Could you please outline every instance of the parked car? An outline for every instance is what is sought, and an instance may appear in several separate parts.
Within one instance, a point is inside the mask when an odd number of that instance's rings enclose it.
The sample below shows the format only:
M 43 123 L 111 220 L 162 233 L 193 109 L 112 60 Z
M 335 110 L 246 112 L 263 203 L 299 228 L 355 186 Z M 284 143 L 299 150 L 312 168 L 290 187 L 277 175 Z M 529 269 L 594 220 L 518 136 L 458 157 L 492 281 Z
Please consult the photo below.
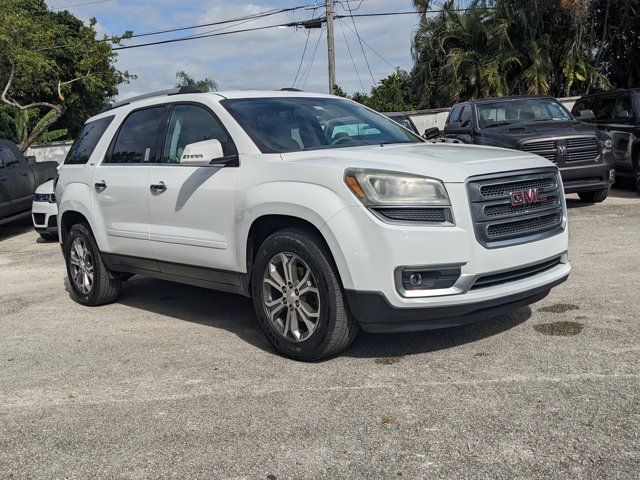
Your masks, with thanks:
M 49 180 L 36 189 L 32 205 L 32 218 L 35 230 L 39 233 L 42 238 L 47 241 L 53 241 L 58 239 L 57 218 L 57 207 L 54 189 L 54 180 Z
M 295 92 L 238 92 L 190 93 L 180 89 L 122 101 L 89 120 L 60 170 L 57 186 L 61 240 L 73 298 L 82 305 L 101 305 L 115 300 L 129 276 L 138 274 L 250 296 L 260 325 L 273 346 L 286 356 L 307 361 L 337 354 L 350 344 L 359 328 L 371 332 L 403 332 L 454 326 L 486 319 L 540 300 L 569 276 L 567 213 L 557 167 L 531 153 L 467 145 L 429 143 L 385 117 L 349 100 L 327 95 Z
M 393 120 L 418 135 L 421 135 L 418 130 L 415 124 L 412 120 L 410 116 L 404 113 L 400 112 L 384 112 L 383 114 L 389 118 Z
M 601 202 L 606 199 L 610 186 L 615 182 L 615 166 L 613 157 L 611 137 L 592 126 L 577 121 L 565 107 L 551 96 L 515 96 L 509 97 L 483 99 L 456 104 L 451 110 L 444 128 L 444 136 L 469 143 L 515 149 L 537 154 L 556 164 L 560 170 L 566 193 L 578 193 L 581 200 L 588 202 Z
M 34 157 L 25 157 L 15 144 L 8 140 L 0 140 L 0 225 L 30 215 L 33 197 L 37 186 L 55 177 L 57 172 L 57 162 L 45 162 L 37 163 Z
M 572 113 L 579 120 L 596 126 L 612 138 L 612 145 L 613 155 L 618 173 L 622 176 L 634 178 L 636 190 L 640 193 L 640 89 L 622 89 L 585 96 L 579 99 L 574 105 Z

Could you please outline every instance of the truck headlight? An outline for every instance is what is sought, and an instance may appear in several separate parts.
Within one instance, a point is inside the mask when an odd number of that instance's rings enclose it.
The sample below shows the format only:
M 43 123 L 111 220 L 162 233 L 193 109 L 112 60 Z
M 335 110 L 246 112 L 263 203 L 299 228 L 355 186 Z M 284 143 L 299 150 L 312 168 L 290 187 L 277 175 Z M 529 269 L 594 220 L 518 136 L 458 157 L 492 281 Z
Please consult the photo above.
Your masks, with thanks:
M 34 201 L 37 202 L 52 203 L 56 203 L 55 193 L 47 194 L 40 194 L 36 193 L 34 196 Z
M 345 171 L 345 182 L 356 196 L 367 206 L 450 206 L 449 198 L 443 183 L 439 180 L 410 174 L 394 172 L 373 170 L 349 169 Z

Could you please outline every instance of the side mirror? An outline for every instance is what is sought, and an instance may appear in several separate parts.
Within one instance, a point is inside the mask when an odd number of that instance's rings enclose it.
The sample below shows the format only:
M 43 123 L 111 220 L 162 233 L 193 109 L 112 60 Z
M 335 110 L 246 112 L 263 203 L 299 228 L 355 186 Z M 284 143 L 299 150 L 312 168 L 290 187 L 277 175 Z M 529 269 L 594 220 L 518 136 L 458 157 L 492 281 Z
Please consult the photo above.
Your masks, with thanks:
M 423 135 L 423 138 L 427 140 L 433 139 L 437 137 L 441 134 L 440 129 L 437 127 L 433 127 L 426 129 Z
M 180 165 L 195 166 L 205 166 L 209 165 L 214 161 L 223 157 L 224 157 L 224 154 L 222 146 L 219 140 L 212 139 L 186 145 L 180 160 Z
M 0 159 L 0 169 L 4 169 L 6 166 L 5 161 L 4 159 Z
M 627 110 L 620 110 L 622 111 L 617 111 L 615 114 L 615 118 L 617 119 L 626 120 L 630 119 L 633 117 L 629 111 Z
M 472 127 L 462 127 L 460 122 L 452 122 L 445 126 L 444 133 L 447 134 L 459 135 L 468 134 L 472 133 Z
M 26 159 L 28 164 L 31 165 L 33 165 L 37 163 L 37 161 L 36 156 L 26 156 L 25 159 Z
M 595 119 L 594 111 L 587 109 L 584 110 L 581 110 L 577 112 L 576 117 L 577 119 L 582 120 L 590 120 Z

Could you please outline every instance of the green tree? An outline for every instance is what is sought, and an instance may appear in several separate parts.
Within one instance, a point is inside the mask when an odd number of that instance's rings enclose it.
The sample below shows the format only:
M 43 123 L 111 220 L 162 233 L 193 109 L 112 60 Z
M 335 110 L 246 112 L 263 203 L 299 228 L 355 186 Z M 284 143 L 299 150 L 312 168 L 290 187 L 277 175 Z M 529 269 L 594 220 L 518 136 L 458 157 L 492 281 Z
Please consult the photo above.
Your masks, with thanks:
M 372 88 L 370 96 L 368 100 L 367 105 L 375 110 L 383 112 L 406 111 L 417 109 L 417 97 L 413 83 L 409 74 L 402 70 L 398 70 L 381 81 L 377 85 Z
M 133 78 L 126 72 L 120 72 L 114 66 L 116 55 L 111 49 L 110 41 L 96 41 L 95 18 L 86 25 L 67 11 L 50 11 L 43 0 L 0 0 L 0 101 L 4 106 L 3 111 L 24 112 L 33 120 L 33 126 L 24 138 L 17 136 L 20 149 L 24 151 L 58 121 L 61 128 L 67 128 L 70 134 L 75 135 L 88 116 L 97 113 L 111 97 L 117 94 L 117 85 Z M 108 39 L 117 44 L 121 39 L 131 36 L 129 32 L 122 37 Z M 34 119 L 33 111 L 38 111 L 39 119 Z M 16 117 L 14 112 L 14 131 Z
M 212 79 L 206 78 L 199 80 L 195 79 L 185 71 L 181 70 L 176 73 L 176 87 L 189 86 L 195 87 L 202 91 L 207 92 L 214 91 L 218 90 L 218 85 L 216 81 Z

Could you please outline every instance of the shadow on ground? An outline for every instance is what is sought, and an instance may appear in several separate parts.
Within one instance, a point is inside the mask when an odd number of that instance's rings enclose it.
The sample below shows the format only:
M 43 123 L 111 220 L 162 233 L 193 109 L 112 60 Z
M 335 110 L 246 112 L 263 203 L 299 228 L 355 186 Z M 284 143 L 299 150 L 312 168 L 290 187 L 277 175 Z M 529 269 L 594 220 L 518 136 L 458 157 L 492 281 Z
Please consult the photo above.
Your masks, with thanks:
M 30 216 L 25 218 L 14 221 L 0 226 L 0 241 L 6 240 L 11 238 L 22 234 L 28 231 L 33 229 Z
M 189 322 L 217 328 L 222 328 L 236 335 L 248 343 L 267 352 L 275 354 L 255 319 L 251 300 L 241 296 L 145 277 L 135 277 L 126 282 L 118 303 L 131 307 Z M 352 346 L 341 355 L 359 358 L 371 358 L 403 356 L 440 350 L 470 343 L 501 333 L 522 323 L 531 317 L 531 309 L 527 307 L 507 315 L 502 315 L 481 323 L 446 329 L 404 334 L 368 334 L 361 331 Z M 69 286 L 66 281 L 67 291 Z

